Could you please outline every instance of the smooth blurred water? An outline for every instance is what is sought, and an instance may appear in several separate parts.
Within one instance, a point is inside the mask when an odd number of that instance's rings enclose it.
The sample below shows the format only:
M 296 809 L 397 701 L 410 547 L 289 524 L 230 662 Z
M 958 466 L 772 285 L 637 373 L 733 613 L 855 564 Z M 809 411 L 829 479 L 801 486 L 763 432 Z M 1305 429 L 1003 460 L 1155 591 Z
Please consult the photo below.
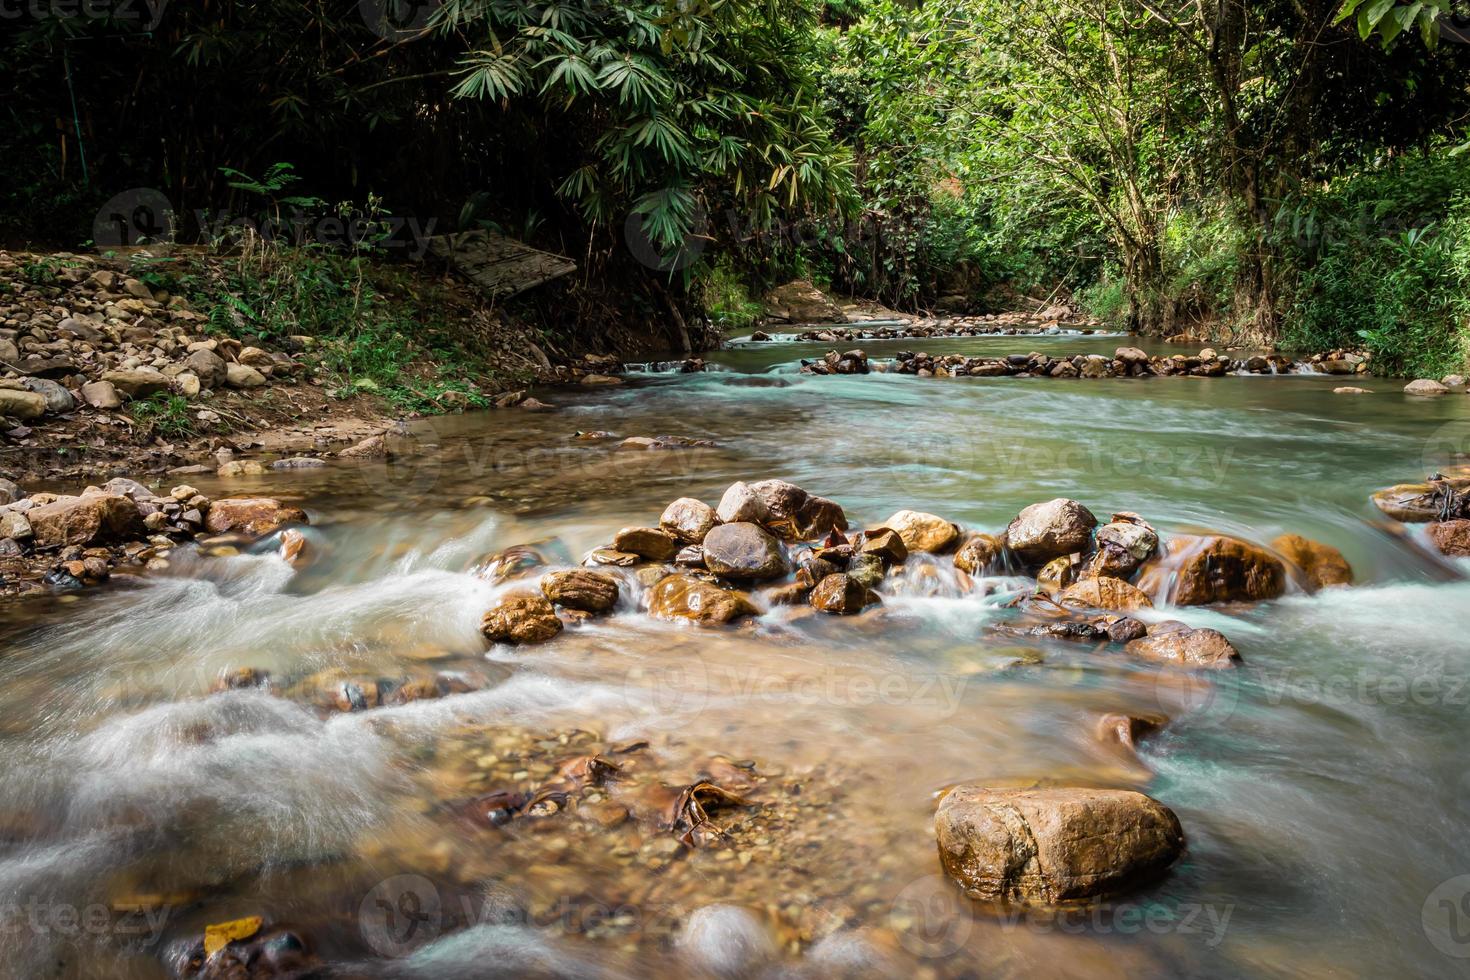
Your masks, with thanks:
M 1411 399 L 1390 381 L 1358 381 L 1373 395 L 1332 395 L 1343 379 L 1316 376 L 1075 380 L 804 376 L 796 368 L 823 345 L 775 341 L 723 351 L 709 373 L 633 375 L 624 387 L 538 391 L 557 411 L 480 413 L 413 424 L 399 460 L 195 484 L 208 493 L 272 493 L 310 510 L 312 565 L 296 572 L 265 546 L 232 558 L 175 553 L 170 570 L 63 601 L 40 599 L 0 610 L 0 906 L 14 906 L 0 943 L 17 976 L 163 976 L 165 951 L 210 923 L 252 913 L 299 926 L 342 975 L 893 975 L 1441 976 L 1462 973 L 1470 945 L 1458 903 L 1470 890 L 1464 823 L 1470 792 L 1460 747 L 1470 719 L 1470 591 L 1461 566 L 1436 558 L 1368 505 L 1371 490 L 1422 477 L 1470 448 L 1470 398 Z M 1021 581 L 995 578 L 968 592 L 943 562 L 917 559 L 885 585 L 882 609 L 843 621 L 776 608 L 751 626 L 704 632 L 651 621 L 638 611 L 639 584 L 625 573 L 619 609 L 538 647 L 486 649 L 477 621 L 501 589 L 467 574 L 479 555 L 530 541 L 560 564 L 573 564 L 623 525 L 650 523 L 679 495 L 714 501 L 732 480 L 780 477 L 839 501 L 859 526 L 906 508 L 932 511 L 973 529 L 1000 530 L 1023 505 L 1065 494 L 1100 514 L 1135 510 L 1166 533 L 1211 528 L 1263 542 L 1290 531 L 1340 547 L 1355 568 L 1358 585 L 1249 607 L 1158 612 L 1227 632 L 1245 659 L 1242 669 L 1206 680 L 1133 662 L 1115 650 L 983 635 Z M 714 753 L 803 778 L 814 800 L 787 829 L 800 846 L 740 865 L 702 849 L 657 872 L 617 857 L 611 831 L 546 851 L 557 834 L 488 836 L 441 817 L 437 804 L 469 794 L 446 776 L 447 745 L 506 728 L 591 731 L 608 740 L 646 739 L 669 772 L 693 772 Z M 939 875 L 930 826 L 934 793 L 958 781 L 1047 779 L 1144 789 L 1177 811 L 1190 841 L 1187 856 L 1162 883 L 1073 921 L 998 921 L 978 915 Z M 578 927 L 481 916 L 396 960 L 381 957 L 358 907 L 377 881 L 423 874 L 442 895 L 515 893 L 517 902 L 600 901 L 670 922 L 664 942 L 619 942 Z M 312 678 L 462 677 L 474 692 L 351 714 L 327 713 L 300 696 L 209 691 L 222 670 L 266 669 L 292 691 Z M 873 358 L 912 348 L 938 353 L 1111 352 L 1118 338 L 1061 336 L 866 343 Z M 1097 717 L 1118 710 L 1163 711 L 1173 722 L 1130 760 L 1096 741 Z M 715 448 L 635 453 L 574 436 L 589 430 L 713 439 Z M 176 893 L 157 929 L 124 934 L 116 910 L 137 894 Z M 44 911 L 97 905 L 109 924 L 68 935 Z M 782 929 L 813 917 L 820 925 L 791 942 Z M 615 832 L 636 843 L 656 832 L 630 826 Z

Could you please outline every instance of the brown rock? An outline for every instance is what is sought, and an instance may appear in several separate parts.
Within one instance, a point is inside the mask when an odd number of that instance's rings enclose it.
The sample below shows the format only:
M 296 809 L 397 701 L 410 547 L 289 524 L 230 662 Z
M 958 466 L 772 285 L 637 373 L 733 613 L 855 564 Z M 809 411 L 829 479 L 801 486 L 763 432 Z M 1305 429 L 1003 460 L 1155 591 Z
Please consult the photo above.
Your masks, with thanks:
M 1006 534 L 1007 545 L 1023 560 L 1032 565 L 1040 564 L 1061 556 L 1090 550 L 1093 529 L 1098 525 L 1095 516 L 1079 502 L 1065 497 L 1025 507 L 1008 527 Z
M 169 379 L 159 371 L 151 368 L 136 368 L 132 369 L 105 371 L 100 380 L 110 383 L 117 390 L 135 399 L 144 399 L 154 394 L 167 391 L 170 385 Z
M 1430 523 L 1426 529 L 1430 542 L 1443 554 L 1453 557 L 1470 557 L 1470 519 L 1458 519 L 1449 521 Z
M 832 500 L 815 495 L 809 495 L 796 517 L 800 539 L 807 540 L 822 537 L 834 530 L 846 530 L 849 525 L 842 507 Z
M 900 510 L 883 523 L 882 527 L 890 529 L 897 533 L 909 552 L 940 553 L 952 547 L 959 540 L 959 529 L 953 524 L 935 515 L 911 510 Z
M 945 870 L 973 897 L 985 901 L 1049 905 L 1114 894 L 1159 877 L 1181 854 L 1185 841 L 1178 819 L 1164 804 L 1142 794 L 1126 790 L 1077 788 L 995 789 L 967 783 L 952 790 L 941 802 L 934 820 L 940 858 Z
M 954 560 L 955 566 L 962 571 L 972 574 L 981 574 L 1000 558 L 1004 549 L 1004 542 L 999 536 L 975 532 L 964 539 L 956 552 Z
M 702 625 L 723 625 L 743 616 L 758 614 L 758 610 L 745 593 L 722 589 L 711 583 L 698 580 L 683 574 L 675 574 L 663 578 L 649 591 L 649 613 L 656 618 L 668 620 L 689 620 Z
M 484 615 L 481 626 L 482 633 L 492 641 L 525 644 L 544 642 L 556 636 L 564 628 L 550 601 L 541 595 L 528 592 L 514 592 L 506 595 Z
M 807 602 L 812 588 L 799 582 L 794 582 L 770 587 L 762 593 L 771 605 L 801 605 Z
M 1072 607 L 1127 611 L 1143 608 L 1152 608 L 1153 604 L 1149 596 L 1134 586 L 1120 579 L 1109 577 L 1097 577 L 1083 580 L 1068 587 L 1063 591 L 1058 601 L 1063 605 Z
M 615 535 L 612 548 L 616 551 L 633 554 L 655 561 L 670 561 L 678 552 L 678 545 L 671 536 L 658 528 L 644 527 L 627 527 L 622 529 Z
M 1112 521 L 1098 529 L 1095 536 L 1097 551 L 1089 565 L 1089 573 L 1100 576 L 1127 577 L 1156 552 L 1159 542 L 1157 531 L 1135 513 L 1114 514 Z
M 124 495 L 92 493 L 76 497 L 62 497 L 53 502 L 30 509 L 25 515 L 31 526 L 35 546 L 41 548 L 120 540 L 142 533 L 142 519 L 136 503 Z
M 266 535 L 289 523 L 307 523 L 307 516 L 301 509 L 287 505 L 274 498 L 225 498 L 212 501 L 204 524 L 208 531 L 215 534 L 233 532 L 254 535 Z
M 725 523 L 745 522 L 752 523 L 763 523 L 769 515 L 765 502 L 750 485 L 744 482 L 736 482 L 726 489 L 716 509 L 719 520 Z
M 1170 542 L 1168 555 L 1145 566 L 1139 585 L 1146 592 L 1158 595 L 1171 574 L 1174 579 L 1168 593 L 1172 601 L 1179 605 L 1196 605 L 1235 601 L 1257 601 L 1279 597 L 1284 592 L 1286 581 L 1285 567 L 1281 561 L 1265 549 L 1239 539 L 1217 535 L 1208 537 L 1175 539 Z
M 1138 741 L 1160 730 L 1168 721 L 1167 717 L 1155 714 L 1133 715 L 1118 713 L 1110 713 L 1102 716 L 1098 721 L 1097 730 L 1098 739 L 1105 743 L 1115 743 L 1130 749 L 1136 749 Z
M 596 613 L 609 611 L 615 606 L 619 593 L 618 581 L 610 574 L 578 569 L 550 573 L 541 580 L 540 586 L 543 593 L 550 601 L 568 608 Z
M 83 401 L 92 408 L 102 410 L 111 410 L 121 407 L 122 401 L 116 389 L 110 382 L 102 381 L 84 383 L 80 390 Z
M 670 503 L 661 516 L 659 524 L 662 530 L 679 541 L 689 544 L 700 544 L 708 532 L 720 521 L 715 510 L 708 505 L 694 498 L 682 497 Z
M 1447 492 L 1453 490 L 1457 495 L 1470 492 L 1470 478 L 1456 478 L 1442 481 L 1397 485 L 1374 493 L 1371 499 L 1376 506 L 1387 515 L 1397 520 L 1408 523 L 1430 522 L 1440 520 Z M 1452 519 L 1470 515 L 1464 513 L 1451 513 L 1446 516 Z
M 1285 534 L 1274 539 L 1271 544 L 1273 549 L 1302 570 L 1309 584 L 1316 588 L 1351 584 L 1353 577 L 1352 568 L 1338 549 L 1294 534 Z
M 765 304 L 772 319 L 795 323 L 839 323 L 847 319 L 840 308 L 828 297 L 807 280 L 795 280 L 771 290 L 765 297 Z
M 813 589 L 810 596 L 811 605 L 822 612 L 840 615 L 851 615 L 861 611 L 865 603 L 867 589 L 857 581 L 845 574 L 838 573 L 823 578 Z
M 0 417 L 8 417 L 18 419 L 39 419 L 46 411 L 46 400 L 43 395 L 28 391 L 0 388 Z
M 1213 629 L 1192 629 L 1176 623 L 1155 624 L 1147 636 L 1127 643 L 1124 649 L 1129 654 L 1152 660 L 1161 661 L 1181 666 L 1210 669 L 1227 669 L 1235 666 L 1241 660 L 1238 652 L 1224 635 Z
M 862 553 L 875 555 L 887 564 L 899 564 L 907 560 L 908 550 L 901 536 L 894 530 L 884 527 L 867 530 L 861 549 Z
M 1055 595 L 1072 585 L 1076 577 L 1077 566 L 1071 557 L 1065 556 L 1051 560 L 1037 573 L 1037 590 L 1048 595 Z
M 706 567 L 712 572 L 723 577 L 742 580 L 757 580 L 773 578 L 786 574 L 788 566 L 778 541 L 756 523 L 736 522 L 719 525 L 708 533 L 702 545 Z
M 1115 643 L 1127 643 L 1143 637 L 1147 634 L 1147 629 L 1144 623 L 1139 620 L 1128 617 L 1123 617 L 1108 625 L 1106 631 L 1109 641 Z

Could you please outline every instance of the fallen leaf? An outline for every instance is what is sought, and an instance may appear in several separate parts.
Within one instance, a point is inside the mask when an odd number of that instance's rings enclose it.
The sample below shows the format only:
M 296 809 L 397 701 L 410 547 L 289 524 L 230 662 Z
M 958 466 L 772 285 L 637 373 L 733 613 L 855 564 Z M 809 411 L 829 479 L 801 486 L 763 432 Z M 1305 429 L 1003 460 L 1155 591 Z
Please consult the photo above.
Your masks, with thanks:
M 205 926 L 204 935 L 204 947 L 206 956 L 212 956 L 233 941 L 246 939 L 256 934 L 262 926 L 263 920 L 259 915 Z

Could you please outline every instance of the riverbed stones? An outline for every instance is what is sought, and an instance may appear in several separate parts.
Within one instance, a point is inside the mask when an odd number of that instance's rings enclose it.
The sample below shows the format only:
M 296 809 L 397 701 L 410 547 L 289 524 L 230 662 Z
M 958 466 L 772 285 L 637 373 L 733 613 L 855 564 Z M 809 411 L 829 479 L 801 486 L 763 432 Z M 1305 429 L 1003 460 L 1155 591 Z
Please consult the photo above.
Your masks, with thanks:
M 699 580 L 684 574 L 674 574 L 661 579 L 649 592 L 649 615 L 666 620 L 685 620 L 707 626 L 724 625 L 744 616 L 756 615 L 758 610 L 745 593 L 723 589 L 711 583 Z
M 73 497 L 61 497 L 53 502 L 32 508 L 25 514 L 31 526 L 35 545 L 40 548 L 69 546 L 121 540 L 141 532 L 143 523 L 137 505 L 126 496 L 99 492 Z
M 956 568 L 971 574 L 980 574 L 988 570 L 1001 556 L 1004 549 L 1004 541 L 996 535 L 980 533 L 971 533 L 961 542 L 955 554 L 954 561 Z
M 1173 621 L 1153 625 L 1145 637 L 1127 643 L 1124 649 L 1130 655 L 1184 667 L 1207 669 L 1228 669 L 1236 666 L 1240 659 L 1239 653 L 1224 635 L 1215 630 L 1206 628 L 1191 628 Z
M 544 642 L 553 638 L 563 630 L 563 624 L 556 614 L 553 605 L 545 596 L 527 591 L 517 591 L 505 595 L 482 617 L 481 632 L 492 641 L 516 644 L 532 644 Z
M 812 590 L 809 600 L 812 606 L 822 612 L 835 615 L 852 615 L 862 611 L 865 601 L 868 589 L 850 575 L 842 573 L 825 576 Z
M 909 510 L 899 510 L 880 525 L 897 533 L 908 551 L 916 553 L 941 553 L 951 548 L 959 540 L 959 529 L 952 523 L 933 514 Z
M 1158 878 L 1182 854 L 1186 840 L 1178 819 L 1167 806 L 1143 794 L 1126 790 L 1071 787 L 1025 789 L 1002 789 L 964 783 L 950 791 L 941 802 L 934 818 L 940 860 L 946 872 L 974 898 L 986 902 L 1049 906 L 1116 894 Z
M 742 481 L 738 481 L 726 489 L 716 509 L 718 519 L 724 523 L 762 523 L 768 516 L 768 511 L 764 499 L 748 484 Z
M 1447 394 L 1450 389 L 1440 382 L 1430 379 L 1417 379 L 1408 383 L 1403 390 L 1406 394 L 1424 396 L 1433 396 Z
M 682 497 L 670 503 L 661 516 L 659 523 L 661 529 L 675 539 L 686 544 L 699 545 L 711 529 L 720 521 L 714 509 L 700 500 L 688 497 Z
M 2 510 L 0 514 L 0 540 L 9 539 L 16 541 L 26 541 L 33 537 L 33 529 L 27 517 L 21 512 L 10 510 Z
M 1104 576 L 1085 579 L 1069 586 L 1062 592 L 1058 600 L 1062 605 L 1077 608 L 1088 608 L 1118 611 L 1130 611 L 1143 608 L 1152 608 L 1153 604 L 1148 595 L 1129 583 L 1120 579 Z
M 750 522 L 734 522 L 716 526 L 706 536 L 702 545 L 706 568 L 717 575 L 734 580 L 761 580 L 779 577 L 787 573 L 788 567 L 779 542 L 760 525 Z
M 655 561 L 667 561 L 673 558 L 678 550 L 678 544 L 671 536 L 659 528 L 645 527 L 625 527 L 615 534 L 612 546 L 613 550 L 632 554 Z
M 0 388 L 0 417 L 28 420 L 40 418 L 46 411 L 46 399 L 41 395 L 31 391 Z
M 908 550 L 901 536 L 891 528 L 881 527 L 867 531 L 860 549 L 860 553 L 871 555 L 890 565 L 903 563 L 907 559 Z
M 1070 498 L 1056 498 L 1049 501 L 1031 505 L 1023 509 L 1007 528 L 1006 539 L 1008 547 L 1028 564 L 1038 565 L 1064 555 L 1090 550 L 1093 530 L 1097 525 L 1096 517 L 1082 504 Z
M 1201 538 L 1174 540 L 1166 560 L 1149 564 L 1139 585 L 1146 591 L 1157 594 L 1158 576 L 1172 569 L 1174 576 L 1169 598 L 1178 605 L 1198 605 L 1237 601 L 1260 601 L 1279 597 L 1285 591 L 1286 573 L 1284 564 L 1267 550 L 1239 539 L 1221 535 L 1214 535 Z
M 1294 534 L 1284 534 L 1271 541 L 1271 548 L 1301 570 L 1308 584 L 1315 589 L 1331 586 L 1352 584 L 1353 576 L 1351 567 L 1338 548 Z
M 259 370 L 248 365 L 236 363 L 227 363 L 226 368 L 226 384 L 231 387 L 245 389 L 260 387 L 266 385 L 266 378 Z M 525 407 L 526 402 L 521 405 Z
M 122 399 L 114 385 L 106 381 L 97 381 L 84 384 L 80 390 L 83 401 L 90 407 L 101 410 L 113 410 L 121 407 Z
M 231 532 L 257 536 L 268 534 L 289 523 L 307 523 L 307 515 L 299 508 L 288 505 L 275 498 L 258 497 L 254 498 L 224 498 L 213 501 L 209 508 L 205 521 L 206 530 L 216 534 Z
M 543 594 L 554 603 L 568 608 L 594 613 L 607 612 L 615 606 L 619 593 L 618 581 L 612 575 L 588 570 L 577 569 L 550 573 L 541 580 L 540 587 Z
M 1114 514 L 1110 522 L 1097 529 L 1095 539 L 1098 551 L 1089 565 L 1092 574 L 1126 578 L 1155 553 L 1159 543 L 1157 531 L 1135 513 Z
M 155 394 L 168 391 L 170 386 L 169 378 L 153 368 L 133 368 L 107 371 L 103 373 L 100 380 L 110 383 L 118 391 L 133 399 L 145 399 Z
M 216 389 L 224 385 L 227 377 L 227 363 L 211 349 L 201 348 L 192 352 L 183 362 L 184 369 L 196 376 L 204 388 Z
M 57 381 L 41 378 L 26 378 L 23 383 L 26 389 L 43 397 L 47 412 L 54 414 L 64 414 L 72 411 L 75 407 L 75 400 L 69 391 Z
M 1458 519 L 1447 521 L 1430 523 L 1425 531 L 1432 545 L 1444 555 L 1452 557 L 1470 557 L 1470 519 Z

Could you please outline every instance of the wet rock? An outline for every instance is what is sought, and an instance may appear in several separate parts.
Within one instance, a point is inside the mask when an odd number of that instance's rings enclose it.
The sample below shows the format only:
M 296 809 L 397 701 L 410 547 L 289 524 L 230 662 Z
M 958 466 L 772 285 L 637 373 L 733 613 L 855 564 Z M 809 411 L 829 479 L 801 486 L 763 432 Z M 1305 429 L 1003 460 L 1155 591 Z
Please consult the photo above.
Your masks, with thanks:
M 720 521 L 714 509 L 703 502 L 693 498 L 683 497 L 671 502 L 661 515 L 659 523 L 661 529 L 674 538 L 687 544 L 700 544 L 711 529 Z
M 806 604 L 812 587 L 797 581 L 768 588 L 761 593 L 772 606 L 794 606 Z
M 554 603 L 573 609 L 596 613 L 607 612 L 615 606 L 619 593 L 618 581 L 609 574 L 583 570 L 571 570 L 550 573 L 541 580 L 540 586 L 544 595 Z
M 821 537 L 835 530 L 846 530 L 849 525 L 842 507 L 832 500 L 815 495 L 809 495 L 797 515 L 798 538 L 803 540 Z
M 1070 556 L 1062 556 L 1049 562 L 1037 573 L 1037 590 L 1048 595 L 1055 595 L 1072 585 L 1075 580 L 1078 566 Z
M 1138 741 L 1159 731 L 1168 721 L 1166 716 L 1155 714 L 1134 715 L 1119 713 L 1111 713 L 1101 716 L 1097 726 L 1097 733 L 1099 740 L 1105 743 L 1115 743 L 1131 750 L 1136 750 Z
M 663 578 L 649 591 L 649 613 L 654 617 L 667 620 L 688 620 L 704 625 L 723 625 L 743 616 L 758 614 L 758 610 L 744 593 L 722 589 L 711 583 L 698 580 L 683 574 L 675 574 Z
M 1108 625 L 1106 629 L 1107 635 L 1110 642 L 1124 644 L 1143 637 L 1147 634 L 1147 627 L 1142 621 L 1128 617 L 1123 617 Z
M 121 540 L 142 532 L 141 514 L 133 500 L 119 494 L 92 493 L 77 497 L 63 497 L 51 503 L 31 508 L 25 515 L 33 530 L 35 546 L 43 548 Z
M 480 560 L 471 571 L 475 576 L 492 583 L 496 583 L 523 576 L 547 564 L 546 558 L 533 547 L 524 544 L 512 546 L 500 552 L 494 553 Z
M 205 526 L 209 532 L 217 534 L 231 532 L 259 536 L 268 534 L 289 523 L 308 523 L 306 513 L 299 508 L 287 505 L 275 498 L 224 498 L 213 501 L 206 515 Z
M 783 480 L 763 480 L 749 485 L 749 489 L 760 501 L 760 510 L 765 516 L 756 523 L 761 523 L 785 540 L 798 540 L 806 536 L 803 532 L 803 511 L 810 499 L 810 495 L 801 487 Z
M 701 546 L 691 545 L 680 550 L 676 555 L 674 561 L 675 565 L 688 568 L 705 568 L 704 552 Z
M 1449 392 L 1449 388 L 1437 381 L 1429 379 L 1417 379 L 1407 384 L 1403 390 L 1407 394 L 1424 396 L 1441 395 Z
M 839 615 L 851 615 L 862 611 L 868 589 L 847 574 L 838 573 L 823 578 L 812 590 L 810 598 L 811 605 L 822 612 Z
M 1431 523 L 1425 530 L 1432 545 L 1443 554 L 1453 557 L 1470 557 L 1470 519 L 1458 519 L 1449 521 Z
M 1353 579 L 1352 569 L 1340 551 L 1334 547 L 1293 534 L 1284 534 L 1273 540 L 1270 547 L 1300 569 L 1311 586 L 1318 589 L 1329 586 L 1351 584 Z
M 672 537 L 659 528 L 643 527 L 626 527 L 617 532 L 613 541 L 613 550 L 633 554 L 655 561 L 666 561 L 672 559 L 678 551 L 678 545 Z
M 1011 522 L 1006 531 L 1006 540 L 1010 549 L 1030 565 L 1041 564 L 1061 556 L 1090 550 L 1093 529 L 1098 525 L 1095 516 L 1079 502 L 1066 498 L 1056 498 L 1049 501 L 1028 506 Z
M 901 536 L 894 530 L 884 527 L 868 530 L 860 549 L 861 553 L 875 556 L 885 563 L 890 565 L 903 563 L 908 558 L 908 549 Z
M 883 580 L 885 566 L 883 560 L 874 554 L 862 553 L 853 556 L 846 567 L 846 574 L 854 581 L 863 586 L 865 590 L 875 589 Z
M 1369 389 L 1353 386 L 1342 386 L 1333 388 L 1333 394 L 1358 395 L 1371 393 Z
M 80 389 L 83 400 L 90 407 L 101 410 L 113 410 L 121 407 L 122 400 L 114 385 L 106 381 L 97 381 L 84 384 Z
M 1062 593 L 1058 601 L 1063 605 L 1078 608 L 1091 608 L 1108 610 L 1127 611 L 1143 608 L 1152 608 L 1153 604 L 1147 595 L 1134 586 L 1120 579 L 1109 577 L 1097 577 L 1083 580 L 1067 587 Z
M 1098 528 L 1095 538 L 1098 551 L 1089 566 L 1092 574 L 1126 578 L 1156 552 L 1159 542 L 1157 532 L 1146 522 L 1134 514 L 1116 514 L 1110 523 Z
M 719 520 L 725 523 L 762 523 L 770 516 L 764 500 L 749 484 L 742 481 L 732 484 L 724 493 L 716 509 Z
M 351 446 L 337 452 L 338 458 L 359 459 L 374 459 L 385 458 L 389 455 L 384 436 L 379 434 L 367 438 Z
M 542 595 L 528 592 L 514 592 L 506 595 L 484 615 L 481 625 L 481 632 L 492 641 L 519 644 L 531 644 L 544 642 L 553 638 L 562 631 L 563 625 L 549 600 Z
M 892 530 L 898 534 L 909 552 L 941 553 L 952 547 L 959 540 L 959 529 L 953 524 L 935 515 L 911 510 L 901 510 L 882 523 L 882 527 Z
M 632 567 L 644 560 L 641 555 L 610 549 L 596 549 L 588 555 L 584 564 L 591 564 L 621 567 Z
M 100 380 L 110 383 L 118 391 L 133 399 L 145 399 L 155 394 L 168 391 L 170 386 L 169 378 L 153 368 L 135 368 L 131 369 L 105 371 Z
M 1459 478 L 1431 482 L 1396 485 L 1374 493 L 1371 498 L 1373 503 L 1388 516 L 1407 523 L 1416 523 L 1470 517 L 1470 479 Z
M 1174 580 L 1169 592 L 1171 600 L 1178 605 L 1196 605 L 1236 601 L 1258 601 L 1279 597 L 1284 591 L 1286 582 L 1285 565 L 1267 550 L 1239 539 L 1223 536 L 1211 536 L 1197 539 L 1172 541 L 1169 554 L 1165 559 L 1148 564 L 1139 585 L 1147 592 L 1158 595 L 1161 585 L 1160 576 L 1167 576 L 1172 568 Z
M 7 417 L 19 419 L 39 419 L 46 411 L 46 400 L 42 395 L 29 391 L 0 388 L 0 417 Z
M 955 554 L 954 561 L 956 568 L 971 574 L 982 574 L 998 561 L 1004 551 L 1004 542 L 999 536 L 989 534 L 975 533 L 966 537 L 959 546 Z
M 960 883 L 971 897 L 985 901 L 1046 906 L 1119 893 L 1159 877 L 1183 852 L 1185 840 L 1178 819 L 1166 806 L 1143 794 L 1126 790 L 1079 788 L 999 789 L 966 783 L 953 789 L 941 802 L 934 820 L 939 853 L 945 871 Z
M 779 958 L 779 951 L 769 930 L 757 916 L 747 909 L 730 905 L 710 905 L 699 909 L 690 916 L 679 937 L 678 948 L 681 956 L 696 974 L 706 974 L 722 978 L 755 976 Z
M 741 580 L 760 580 L 778 577 L 787 573 L 788 566 L 778 541 L 760 526 L 749 522 L 733 522 L 714 527 L 707 535 L 702 545 L 706 567 L 712 572 L 723 577 Z
M 1227 669 L 1235 666 L 1241 660 L 1238 652 L 1224 635 L 1213 629 L 1194 629 L 1172 621 L 1153 626 L 1147 636 L 1127 643 L 1124 650 L 1131 655 L 1186 667 L 1210 669 Z

